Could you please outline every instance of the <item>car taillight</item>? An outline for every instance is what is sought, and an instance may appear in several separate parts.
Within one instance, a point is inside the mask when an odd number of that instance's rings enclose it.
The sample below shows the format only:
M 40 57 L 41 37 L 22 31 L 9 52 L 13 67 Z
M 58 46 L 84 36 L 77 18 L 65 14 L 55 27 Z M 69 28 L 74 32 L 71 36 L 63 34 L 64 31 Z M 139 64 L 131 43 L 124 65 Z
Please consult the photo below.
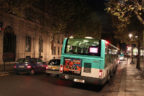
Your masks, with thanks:
M 28 64 L 27 69 L 31 69 L 31 66 L 29 65 Z
M 60 65 L 60 73 L 64 72 L 63 71 L 63 65 Z
M 46 69 L 48 69 L 49 68 L 47 64 Z
M 99 70 L 99 77 L 102 77 L 102 74 L 103 70 Z
M 118 65 L 120 62 L 119 58 L 117 61 Z
M 14 65 L 14 68 L 16 68 L 16 65 Z
M 46 65 L 42 65 L 42 67 L 46 67 Z

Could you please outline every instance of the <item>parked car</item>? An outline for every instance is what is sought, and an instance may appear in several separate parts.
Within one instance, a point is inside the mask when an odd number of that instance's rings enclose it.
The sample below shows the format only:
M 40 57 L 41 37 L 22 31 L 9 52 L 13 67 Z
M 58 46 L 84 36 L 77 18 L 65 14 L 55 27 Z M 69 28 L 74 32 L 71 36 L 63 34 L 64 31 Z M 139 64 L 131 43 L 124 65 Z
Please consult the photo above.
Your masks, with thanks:
M 120 54 L 119 56 L 119 60 L 122 61 L 124 60 L 124 54 Z
M 22 73 L 25 72 L 23 73 L 28 73 L 32 75 L 39 72 L 45 72 L 46 68 L 46 64 L 44 64 L 42 60 L 38 58 L 20 58 L 20 60 L 19 58 L 14 66 L 14 69 L 17 75 L 18 74 Z
M 46 74 L 49 74 L 54 76 L 58 76 L 59 74 L 60 63 L 60 59 L 51 59 L 48 63 L 46 69 Z

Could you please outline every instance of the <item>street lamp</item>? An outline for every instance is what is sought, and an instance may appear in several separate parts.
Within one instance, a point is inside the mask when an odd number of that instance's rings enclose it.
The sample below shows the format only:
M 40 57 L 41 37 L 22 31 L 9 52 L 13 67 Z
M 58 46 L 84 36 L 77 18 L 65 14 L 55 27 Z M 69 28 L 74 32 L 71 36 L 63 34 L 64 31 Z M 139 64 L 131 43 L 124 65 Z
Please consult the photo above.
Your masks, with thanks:
M 131 54 L 132 59 L 130 64 L 134 64 L 133 57 L 133 44 L 131 44 L 131 48 L 132 56 Z M 132 33 L 128 33 L 130 34 L 128 35 L 131 40 L 133 36 L 133 34 Z
M 130 39 L 134 36 L 133 35 L 132 33 L 128 33 L 130 34 L 128 35 Z

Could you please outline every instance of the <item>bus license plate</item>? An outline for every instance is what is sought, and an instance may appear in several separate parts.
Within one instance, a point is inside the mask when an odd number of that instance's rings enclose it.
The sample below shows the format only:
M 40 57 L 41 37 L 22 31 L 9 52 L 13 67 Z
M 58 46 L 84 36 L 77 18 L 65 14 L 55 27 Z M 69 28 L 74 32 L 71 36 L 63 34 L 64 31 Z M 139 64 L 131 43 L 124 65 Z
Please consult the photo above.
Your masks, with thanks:
M 79 79 L 75 79 L 72 81 L 80 83 L 85 83 L 85 80 Z

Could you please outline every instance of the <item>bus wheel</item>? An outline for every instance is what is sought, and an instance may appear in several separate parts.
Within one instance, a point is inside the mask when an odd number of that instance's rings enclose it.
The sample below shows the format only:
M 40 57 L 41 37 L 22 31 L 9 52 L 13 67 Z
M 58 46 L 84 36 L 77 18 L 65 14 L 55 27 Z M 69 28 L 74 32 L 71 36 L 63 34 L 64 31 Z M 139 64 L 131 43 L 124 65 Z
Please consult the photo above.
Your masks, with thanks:
M 96 90 L 97 92 L 101 91 L 104 85 L 99 85 L 101 84 L 97 85 Z

